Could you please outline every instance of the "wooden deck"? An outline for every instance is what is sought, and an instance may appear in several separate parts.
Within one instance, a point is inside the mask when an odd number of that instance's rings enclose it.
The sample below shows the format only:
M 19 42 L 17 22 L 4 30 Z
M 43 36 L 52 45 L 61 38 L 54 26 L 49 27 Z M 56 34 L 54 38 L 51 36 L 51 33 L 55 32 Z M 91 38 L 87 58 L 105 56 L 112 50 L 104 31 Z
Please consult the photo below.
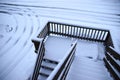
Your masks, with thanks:
M 104 50 L 103 46 L 98 43 L 92 42 L 88 41 L 90 42 L 79 40 L 78 40 L 76 52 L 75 55 L 76 53 L 74 60 L 70 69 L 67 77 L 66 80 L 80 80 L 78 79 L 85 80 L 113 80 L 111 76 L 110 78 L 110 75 L 105 67 L 104 63 L 102 59 L 104 55 L 104 53 L 99 53 L 100 46 L 104 52 Z M 49 59 L 51 59 L 55 61 L 60 61 L 62 59 L 69 48 L 71 44 L 74 40 L 75 39 L 71 39 L 63 37 L 59 37 L 49 36 L 45 44 L 46 49 L 46 53 L 45 57 Z

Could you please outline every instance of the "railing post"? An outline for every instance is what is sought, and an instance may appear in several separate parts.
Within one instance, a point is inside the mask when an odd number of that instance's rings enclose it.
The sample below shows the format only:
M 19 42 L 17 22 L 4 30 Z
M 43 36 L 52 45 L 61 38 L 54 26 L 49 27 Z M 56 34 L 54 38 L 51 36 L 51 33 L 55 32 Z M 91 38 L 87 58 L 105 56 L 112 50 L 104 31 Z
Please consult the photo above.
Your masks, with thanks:
M 35 39 L 32 39 L 33 44 L 34 42 L 35 52 L 36 54 L 38 51 L 39 46 L 40 44 L 40 40 L 38 38 L 33 38 Z
M 110 46 L 114 48 L 113 42 L 111 36 L 110 32 L 108 30 L 108 32 L 107 36 L 105 40 L 105 44 L 106 46 Z
M 32 75 L 31 80 L 37 80 L 41 66 L 44 54 L 45 54 L 45 50 L 44 43 L 43 41 L 45 40 L 41 39 L 40 42 L 39 49 L 38 50 L 38 54 L 35 65 L 34 70 Z
M 47 24 L 48 32 L 48 36 L 50 33 L 50 22 L 48 22 Z

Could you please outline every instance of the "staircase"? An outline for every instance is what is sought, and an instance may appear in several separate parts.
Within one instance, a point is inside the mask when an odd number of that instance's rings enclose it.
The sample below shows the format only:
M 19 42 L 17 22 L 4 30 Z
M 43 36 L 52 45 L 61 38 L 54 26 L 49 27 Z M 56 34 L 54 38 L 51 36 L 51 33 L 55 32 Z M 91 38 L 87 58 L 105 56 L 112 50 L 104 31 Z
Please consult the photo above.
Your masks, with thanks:
M 114 75 L 113 72 L 114 71 L 111 71 L 110 75 L 105 66 L 105 64 L 104 62 L 101 58 L 100 60 L 96 58 L 99 56 L 99 55 L 97 51 L 97 46 L 91 46 L 93 47 L 86 45 L 84 48 L 82 43 L 82 47 L 77 46 L 77 48 L 76 49 L 77 41 L 74 42 L 71 46 L 67 53 L 67 54 L 64 55 L 63 59 L 59 61 L 59 65 L 58 62 L 44 58 L 45 51 L 45 47 L 44 45 L 46 36 L 55 35 L 63 36 L 68 38 L 69 37 L 73 39 L 73 38 L 86 40 L 91 41 L 100 42 L 106 46 L 109 46 L 114 47 L 112 40 L 111 35 L 109 30 L 97 29 L 84 27 L 71 25 L 61 24 L 63 23 L 48 22 L 46 25 L 39 34 L 38 33 L 37 39 L 41 39 L 41 41 L 39 40 L 35 40 L 34 43 L 35 47 L 37 51 L 38 55 L 34 71 L 32 78 L 32 80 L 70 80 L 80 80 L 78 79 L 85 80 L 113 80 L 112 76 L 111 78 L 111 73 Z M 55 58 L 57 56 L 50 53 L 52 52 L 49 52 L 49 56 L 46 57 L 50 58 L 50 56 L 52 56 L 52 60 L 54 55 Z M 54 49 L 53 51 L 57 51 L 59 52 L 61 50 L 56 50 L 55 47 L 51 49 Z M 119 75 L 117 79 L 114 80 L 119 80 Z M 57 58 L 53 60 L 58 60 L 58 58 Z M 57 41 L 51 40 L 52 41 L 56 42 Z M 60 43 L 60 41 L 56 43 Z M 111 63 L 113 64 L 113 60 Z M 59 49 L 61 48 L 56 47 Z M 76 51 L 76 56 L 75 54 Z M 117 69 L 119 70 L 118 67 Z M 49 47 L 51 48 L 51 46 Z M 65 47 L 64 49 L 66 49 Z M 94 49 L 95 47 L 96 49 Z M 83 56 L 82 54 L 83 52 Z M 58 56 L 58 53 L 57 54 Z
M 47 78 L 51 73 L 57 65 L 59 63 L 56 61 L 54 61 L 47 58 L 43 58 L 42 65 L 41 63 L 41 68 L 39 73 L 38 80 L 46 80 Z

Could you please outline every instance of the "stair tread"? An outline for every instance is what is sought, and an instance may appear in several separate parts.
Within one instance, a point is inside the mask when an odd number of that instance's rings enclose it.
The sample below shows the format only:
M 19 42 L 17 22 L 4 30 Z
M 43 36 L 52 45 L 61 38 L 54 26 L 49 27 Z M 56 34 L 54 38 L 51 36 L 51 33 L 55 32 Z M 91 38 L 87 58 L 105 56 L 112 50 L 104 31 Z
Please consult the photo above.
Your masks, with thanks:
M 54 63 L 54 64 L 58 64 L 58 61 L 57 61 L 44 57 L 43 59 L 44 61 L 48 61 Z
M 52 71 L 49 70 L 44 68 L 41 68 L 40 71 L 40 73 L 45 73 L 43 74 L 49 75 Z
M 46 80 L 48 78 L 45 76 L 39 75 L 37 80 Z
M 42 66 L 46 66 L 50 68 L 54 68 L 53 69 L 58 65 L 56 64 L 51 63 L 43 61 L 42 61 Z
M 48 66 L 42 65 L 41 66 L 41 67 L 47 69 L 47 70 L 51 70 L 51 71 L 55 69 Z
M 50 75 L 40 72 L 39 74 L 43 76 L 48 77 Z

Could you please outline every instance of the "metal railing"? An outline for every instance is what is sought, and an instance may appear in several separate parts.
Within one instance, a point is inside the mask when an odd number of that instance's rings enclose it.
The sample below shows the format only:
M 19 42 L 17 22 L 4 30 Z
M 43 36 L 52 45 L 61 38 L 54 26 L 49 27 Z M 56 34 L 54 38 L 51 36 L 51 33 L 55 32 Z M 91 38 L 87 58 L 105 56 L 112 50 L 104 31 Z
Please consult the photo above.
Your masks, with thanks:
M 106 56 L 104 59 L 105 64 L 108 70 L 115 80 L 120 80 L 120 53 L 117 52 L 117 50 L 116 52 L 114 48 L 107 46 L 106 47 L 106 52 L 105 56 Z
M 45 52 L 44 42 L 43 39 L 41 39 L 39 47 L 38 52 L 37 58 L 34 70 L 32 75 L 31 80 L 37 80 L 38 76 L 39 76 L 39 72 L 41 67 L 42 62 Z
M 72 45 L 71 47 L 63 58 L 52 72 L 47 79 L 48 80 L 65 80 L 66 77 L 70 67 L 74 58 L 76 49 L 77 42 L 75 41 Z

